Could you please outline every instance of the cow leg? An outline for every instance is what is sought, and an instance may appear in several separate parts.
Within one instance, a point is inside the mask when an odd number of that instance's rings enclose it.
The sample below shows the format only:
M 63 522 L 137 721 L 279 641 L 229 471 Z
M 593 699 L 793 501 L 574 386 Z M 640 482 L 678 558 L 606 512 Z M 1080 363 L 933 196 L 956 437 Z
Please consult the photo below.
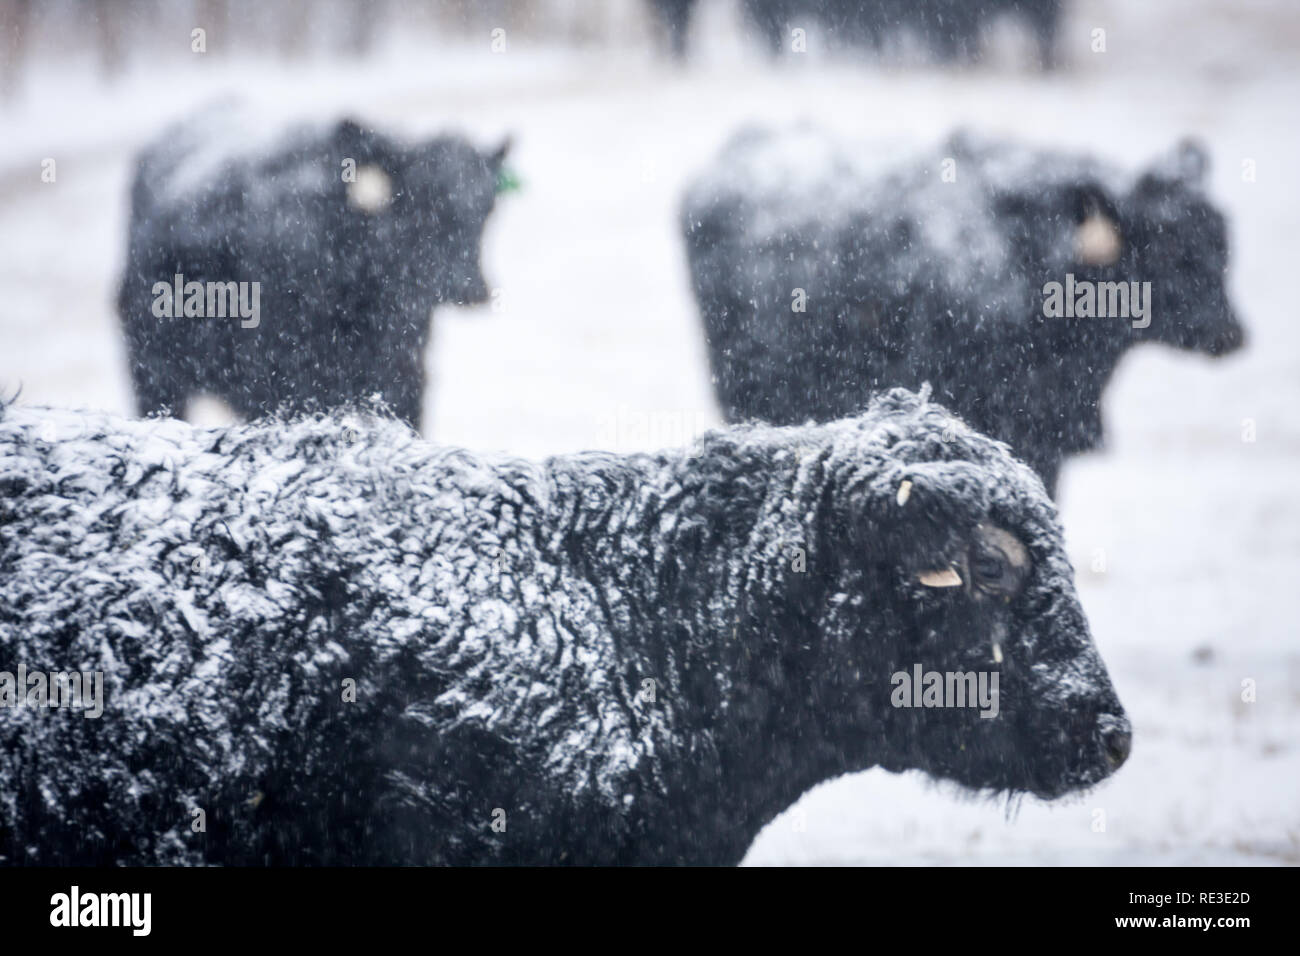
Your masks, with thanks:
M 171 377 L 158 374 L 158 369 L 134 364 L 131 371 L 137 412 L 142 417 L 152 415 L 168 415 L 176 417 L 183 417 L 189 394 Z
M 125 319 L 129 367 L 137 413 L 141 416 L 160 415 L 183 416 L 186 402 L 193 390 L 184 386 L 175 366 L 180 356 L 167 355 L 168 347 L 160 343 L 140 341 L 140 333 L 144 331 L 141 325 Z
M 425 385 L 422 365 L 417 362 L 417 367 L 403 370 L 388 392 L 386 396 L 395 416 L 411 425 L 419 433 L 421 429 L 423 393 Z

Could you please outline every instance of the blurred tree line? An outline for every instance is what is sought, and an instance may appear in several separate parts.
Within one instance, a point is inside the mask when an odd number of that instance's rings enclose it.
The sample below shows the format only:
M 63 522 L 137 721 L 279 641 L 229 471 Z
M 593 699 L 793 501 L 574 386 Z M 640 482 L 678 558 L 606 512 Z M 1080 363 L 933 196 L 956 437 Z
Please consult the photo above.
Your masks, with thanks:
M 473 40 L 481 37 L 486 44 L 491 30 L 503 26 L 511 36 L 582 45 L 643 34 L 647 27 L 643 0 L 0 0 L 0 95 L 14 93 L 29 65 L 41 61 L 92 59 L 108 80 L 140 62 L 190 55 L 193 29 L 205 30 L 206 56 L 249 55 L 290 59 L 323 54 L 361 58 L 370 55 L 387 35 Z

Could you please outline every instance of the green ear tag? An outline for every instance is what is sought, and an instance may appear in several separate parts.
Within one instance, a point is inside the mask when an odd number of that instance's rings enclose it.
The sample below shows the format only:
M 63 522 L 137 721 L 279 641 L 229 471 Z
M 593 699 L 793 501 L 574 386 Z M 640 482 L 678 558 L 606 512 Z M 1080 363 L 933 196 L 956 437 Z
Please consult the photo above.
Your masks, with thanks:
M 501 194 L 521 190 L 521 183 L 513 171 L 503 164 L 498 170 L 495 190 L 497 194 Z

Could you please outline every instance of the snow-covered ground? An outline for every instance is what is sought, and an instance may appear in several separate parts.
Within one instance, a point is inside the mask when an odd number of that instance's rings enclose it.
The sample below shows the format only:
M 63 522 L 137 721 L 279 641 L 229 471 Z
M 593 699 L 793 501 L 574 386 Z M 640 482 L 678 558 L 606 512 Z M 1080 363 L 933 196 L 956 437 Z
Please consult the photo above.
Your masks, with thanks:
M 1294 313 L 1300 246 L 1300 123 L 1300 8 L 1287 0 L 1078 0 L 1065 23 L 1068 68 L 1045 78 L 1006 61 L 969 69 L 852 64 L 811 53 L 774 66 L 735 38 L 727 5 L 705 0 L 696 63 L 676 71 L 637 46 L 571 51 L 514 42 L 503 55 L 468 41 L 448 50 L 399 38 L 365 64 L 311 63 L 294 67 L 216 59 L 143 65 L 106 87 L 88 65 L 36 66 L 18 100 L 0 106 L 0 385 L 27 401 L 131 411 L 129 387 L 111 299 L 124 252 L 126 193 L 132 151 L 169 119 L 232 90 L 289 117 L 353 112 L 414 135 L 452 125 L 488 144 L 511 132 L 522 191 L 504 197 L 486 235 L 485 274 L 502 293 L 502 308 L 438 312 L 426 405 L 429 435 L 442 441 L 533 456 L 587 447 L 645 448 L 675 443 L 718 420 L 675 221 L 683 184 L 741 123 L 810 120 L 879 146 L 880 163 L 929 145 L 960 124 L 1041 144 L 1089 150 L 1136 167 L 1190 132 L 1203 138 L 1215 159 L 1211 191 L 1231 218 L 1233 295 L 1251 337 L 1245 352 L 1219 362 L 1152 346 L 1129 355 L 1106 396 L 1107 451 L 1069 463 L 1060 489 L 1065 522 L 1093 632 L 1135 726 L 1134 755 L 1118 775 L 1089 795 L 1051 807 L 1028 799 L 1012 814 L 1001 804 L 976 802 L 915 776 L 870 771 L 813 790 L 758 837 L 748 863 L 1296 864 L 1300 859 L 1300 618 L 1289 599 L 1300 573 L 1300 330 Z M 1106 29 L 1107 52 L 1089 50 L 1093 28 Z M 57 182 L 41 183 L 42 159 L 57 161 Z M 1241 701 L 1246 680 L 1255 682 L 1256 701 Z

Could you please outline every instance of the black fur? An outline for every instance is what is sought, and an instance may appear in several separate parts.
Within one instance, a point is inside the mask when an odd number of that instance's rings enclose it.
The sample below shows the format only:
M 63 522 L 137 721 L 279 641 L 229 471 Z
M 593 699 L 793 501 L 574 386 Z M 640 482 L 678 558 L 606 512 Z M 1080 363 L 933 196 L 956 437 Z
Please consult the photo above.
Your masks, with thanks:
M 398 416 L 418 428 L 425 382 L 424 351 L 430 337 L 430 311 L 439 303 L 477 303 L 489 297 L 479 264 L 480 236 L 493 205 L 502 150 L 484 156 L 461 137 L 445 136 L 408 146 L 346 119 L 329 128 L 286 131 L 262 148 L 235 149 L 249 137 L 266 135 L 244 111 L 219 105 L 168 129 L 140 155 L 132 190 L 128 256 L 118 298 L 138 412 L 184 414 L 187 401 L 200 393 L 216 395 L 249 420 L 278 410 L 326 409 L 381 396 Z M 248 328 L 237 318 L 158 318 L 153 311 L 155 282 L 170 283 L 178 272 L 188 281 L 260 281 L 261 323 Z M 391 183 L 392 201 L 386 208 L 369 212 L 350 204 L 345 159 L 362 175 L 379 168 Z
M 1037 478 L 1000 444 L 969 430 L 922 397 L 896 390 L 856 418 L 807 428 L 735 427 L 705 436 L 694 448 L 651 455 L 577 454 L 535 463 L 433 447 L 392 421 L 342 416 L 220 429 L 10 406 L 0 419 L 0 669 L 103 671 L 107 709 L 98 721 L 65 711 L 0 707 L 0 854 L 8 863 L 737 863 L 761 828 L 817 782 L 868 767 L 917 768 L 976 790 L 1057 796 L 1103 780 L 1126 751 L 1128 727 L 1076 597 L 1055 511 Z M 962 564 L 978 524 L 992 521 L 1020 539 L 1033 561 L 1022 590 L 1003 599 L 919 584 L 921 571 Z M 973 709 L 895 709 L 890 676 L 917 663 L 928 669 L 1001 672 L 1000 716 L 981 719 Z M 356 681 L 356 702 L 341 700 L 347 679 Z M 206 832 L 193 832 L 196 807 L 206 813 Z
M 1198 147 L 1187 143 L 1163 163 L 1132 179 L 1093 160 L 956 137 L 939 150 L 879 177 L 863 173 L 850 152 L 811 130 L 784 135 L 749 132 L 737 136 L 687 193 L 682 218 L 694 288 L 704 323 L 717 396 L 727 420 L 784 423 L 830 420 L 855 412 L 877 389 L 933 382 L 937 397 L 978 429 L 1005 441 L 1038 471 L 1053 494 L 1063 457 L 1101 446 L 1100 397 L 1121 356 L 1136 344 L 1156 341 L 1219 356 L 1239 348 L 1244 336 L 1226 295 L 1227 241 L 1224 220 L 1199 185 L 1207 161 Z M 1137 330 L 1124 318 L 1046 318 L 1043 287 L 1068 275 L 1087 281 L 1150 280 L 1154 299 L 1150 327 Z M 1121 258 L 1111 266 L 1077 262 L 1074 242 L 1081 220 L 1098 213 L 1117 224 L 1122 240 Z M 796 289 L 806 292 L 806 312 L 793 311 Z M 944 159 L 954 162 L 955 182 L 943 181 Z

